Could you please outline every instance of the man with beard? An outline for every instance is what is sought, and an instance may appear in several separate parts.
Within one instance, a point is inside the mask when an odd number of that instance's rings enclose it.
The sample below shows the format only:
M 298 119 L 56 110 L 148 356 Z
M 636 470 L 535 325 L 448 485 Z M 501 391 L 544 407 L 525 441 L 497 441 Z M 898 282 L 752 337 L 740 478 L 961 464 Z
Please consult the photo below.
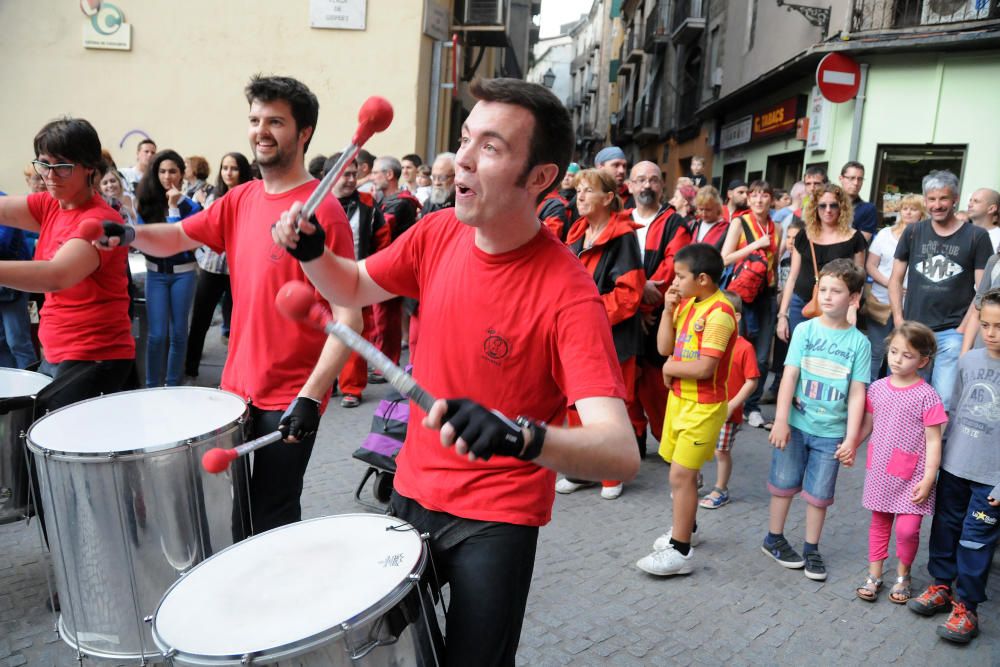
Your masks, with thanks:
M 433 163 L 431 175 L 432 187 L 428 201 L 422 212 L 422 217 L 439 210 L 453 207 L 455 202 L 455 187 L 454 183 L 455 173 L 455 154 L 450 152 L 438 154 Z
M 628 173 L 627 164 L 627 159 L 622 149 L 616 146 L 608 146 L 599 151 L 595 157 L 595 166 L 611 175 L 615 180 L 618 189 L 618 193 L 623 205 L 622 209 L 626 210 L 635 207 L 635 202 L 630 192 L 626 181 Z
M 220 387 L 250 401 L 251 439 L 282 429 L 289 444 L 265 447 L 254 452 L 249 488 L 253 528 L 256 533 L 300 520 L 303 479 L 323 411 L 330 396 L 332 386 L 350 351 L 335 338 L 310 328 L 291 325 L 275 310 L 274 299 L 280 288 L 290 280 L 306 280 L 300 264 L 271 238 L 271 226 L 291 204 L 307 200 L 319 183 L 307 172 L 304 159 L 318 119 L 318 99 L 304 84 L 292 78 L 255 76 L 244 90 L 250 107 L 248 138 L 262 178 L 237 186 L 207 209 L 178 223 L 143 224 L 135 227 L 104 223 L 109 246 L 130 243 L 149 256 L 166 257 L 204 245 L 219 253 L 225 252 L 229 263 L 233 297 L 231 344 Z M 326 232 L 326 246 L 338 256 L 354 261 L 350 228 L 340 205 L 334 198 L 324 198 L 313 218 Z M 360 332 L 362 325 L 360 309 L 334 305 L 332 309 L 336 319 Z
M 355 159 L 345 169 L 331 191 L 345 211 L 353 236 L 355 257 L 359 261 L 388 246 L 391 240 L 389 227 L 386 223 L 381 210 L 375 203 L 371 194 L 359 192 L 357 188 L 358 163 Z M 351 353 L 339 376 L 339 385 L 342 395 L 341 406 L 345 408 L 359 407 L 368 378 L 367 361 L 357 353 Z M 371 306 L 366 306 L 362 309 L 363 325 L 362 335 L 368 340 L 372 340 L 375 332 L 373 310 Z M 339 152 L 328 158 L 324 167 L 324 172 L 331 170 L 341 156 Z
M 725 221 L 728 222 L 741 216 L 749 212 L 748 201 L 748 196 L 749 192 L 746 182 L 741 179 L 734 179 L 728 184 L 727 195 L 727 204 L 723 211 Z
M 661 439 L 667 399 L 667 391 L 661 371 L 665 358 L 658 353 L 656 345 L 656 325 L 663 311 L 664 293 L 674 280 L 673 258 L 677 251 L 692 241 L 683 217 L 669 204 L 661 204 L 664 185 L 660 169 L 654 162 L 644 161 L 633 166 L 628 184 L 629 190 L 637 205 L 631 212 L 632 220 L 639 226 L 636 230 L 642 255 L 643 267 L 647 278 L 640 307 L 641 330 L 640 353 L 637 359 L 636 383 L 633 401 L 627 406 L 641 455 L 645 456 L 647 415 L 650 429 L 657 442 Z

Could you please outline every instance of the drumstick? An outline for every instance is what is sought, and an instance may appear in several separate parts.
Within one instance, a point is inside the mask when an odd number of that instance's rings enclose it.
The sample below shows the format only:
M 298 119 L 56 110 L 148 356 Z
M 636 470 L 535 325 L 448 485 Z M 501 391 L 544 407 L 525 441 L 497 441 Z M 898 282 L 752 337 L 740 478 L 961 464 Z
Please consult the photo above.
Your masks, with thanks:
M 313 288 L 302 281 L 290 281 L 280 289 L 276 298 L 276 308 L 290 320 L 303 322 L 336 337 L 380 371 L 390 384 L 402 394 L 411 399 L 427 413 L 436 400 L 415 381 L 413 377 L 395 364 L 373 345 L 349 327 L 332 319 L 331 314 L 315 300 Z
M 92 218 L 81 222 L 78 228 L 81 236 L 84 240 L 92 242 L 97 241 L 104 236 L 103 223 L 99 219 Z
M 231 449 L 213 448 L 204 453 L 202 460 L 202 466 L 208 473 L 218 474 L 226 470 L 232 461 L 255 450 L 278 441 L 284 437 L 284 432 L 277 430 Z

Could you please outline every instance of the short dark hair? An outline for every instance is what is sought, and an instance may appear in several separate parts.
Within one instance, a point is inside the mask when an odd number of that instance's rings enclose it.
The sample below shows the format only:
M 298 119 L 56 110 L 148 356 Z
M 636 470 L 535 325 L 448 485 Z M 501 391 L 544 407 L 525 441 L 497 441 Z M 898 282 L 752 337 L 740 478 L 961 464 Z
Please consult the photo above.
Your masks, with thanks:
M 153 146 L 154 152 L 156 149 L 156 143 L 153 139 L 146 137 L 139 141 L 136 148 L 137 153 L 141 148 L 142 146 L 148 144 Z
M 828 182 L 828 176 L 826 170 L 822 166 L 814 165 L 807 168 L 804 173 L 803 179 L 808 176 L 820 176 L 824 182 Z
M 409 161 L 416 167 L 422 166 L 423 162 L 422 158 L 416 154 L 412 153 L 404 155 L 400 158 L 400 161 Z
M 270 102 L 281 100 L 287 102 L 291 108 L 292 115 L 296 124 L 296 131 L 299 132 L 306 128 L 313 128 L 313 137 L 318 120 L 319 104 L 317 97 L 304 84 L 293 78 L 275 76 L 265 77 L 258 74 L 252 77 L 245 89 L 246 98 L 250 105 L 255 101 Z M 304 151 L 308 149 L 312 136 L 304 145 Z
M 774 193 L 772 187 L 766 180 L 759 179 L 751 182 L 748 187 L 748 192 L 760 191 L 769 194 L 773 199 Z
M 374 167 L 375 156 L 371 153 L 364 149 L 361 149 L 357 155 L 357 159 L 359 166 L 364 163 L 370 170 Z
M 799 230 L 805 230 L 805 223 L 800 217 L 793 215 L 790 220 L 785 232 L 787 235 L 787 231 L 794 229 Z
M 849 161 L 844 164 L 840 172 L 840 176 L 845 176 L 847 171 L 852 168 L 859 169 L 863 173 L 865 173 L 865 168 L 863 164 L 857 161 Z
M 994 287 L 986 292 L 981 298 L 980 305 L 980 311 L 983 306 L 989 305 L 996 306 L 1000 306 L 1000 287 Z
M 820 271 L 820 278 L 827 276 L 838 278 L 842 280 L 848 288 L 851 294 L 860 294 L 864 287 L 867 276 L 865 271 L 856 265 L 852 259 L 841 258 L 830 261 L 823 266 Z
M 534 127 L 529 140 L 529 156 L 520 180 L 523 184 L 531 169 L 542 164 L 555 164 L 558 169 L 557 177 L 538 195 L 539 202 L 553 188 L 561 182 L 571 158 L 575 141 L 575 137 L 569 113 L 561 101 L 548 89 L 541 85 L 511 78 L 496 78 L 492 79 L 477 79 L 472 82 L 470 91 L 477 100 L 515 105 L 527 109 L 534 117 Z
M 694 275 L 707 274 L 715 285 L 720 282 L 724 268 L 723 258 L 714 245 L 705 243 L 693 243 L 682 248 L 675 254 L 674 261 L 675 265 L 679 263 L 684 264 Z
M 325 174 L 325 165 L 328 159 L 323 155 L 317 155 L 308 162 L 307 169 L 311 176 L 317 179 L 321 179 Z
M 336 163 L 342 156 L 342 152 L 338 151 L 327 158 L 325 163 L 323 166 L 323 174 L 324 176 L 334 167 Z M 358 165 L 358 160 L 356 159 L 350 163 L 356 166 Z
M 80 118 L 65 117 L 48 122 L 36 135 L 33 143 L 36 158 L 43 153 L 90 169 L 103 170 L 104 163 L 99 136 L 93 126 L 87 120 Z
M 730 303 L 735 313 L 742 314 L 743 306 L 743 299 L 737 294 L 729 290 L 722 290 L 724 295 Z
M 907 343 L 923 357 L 932 358 L 936 355 L 937 349 L 936 335 L 930 328 L 923 324 L 915 321 L 904 321 L 889 334 L 884 341 L 887 349 L 893 338 L 901 335 Z

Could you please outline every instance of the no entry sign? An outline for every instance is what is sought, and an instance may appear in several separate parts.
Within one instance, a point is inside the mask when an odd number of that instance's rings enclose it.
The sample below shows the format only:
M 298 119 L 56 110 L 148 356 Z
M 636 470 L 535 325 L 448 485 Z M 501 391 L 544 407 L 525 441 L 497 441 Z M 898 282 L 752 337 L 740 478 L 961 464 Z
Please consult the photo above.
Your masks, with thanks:
M 827 55 L 821 60 L 817 69 L 816 78 L 817 85 L 824 98 L 834 103 L 841 103 L 851 100 L 857 95 L 860 86 L 861 72 L 859 63 L 848 56 L 837 53 L 832 53 Z

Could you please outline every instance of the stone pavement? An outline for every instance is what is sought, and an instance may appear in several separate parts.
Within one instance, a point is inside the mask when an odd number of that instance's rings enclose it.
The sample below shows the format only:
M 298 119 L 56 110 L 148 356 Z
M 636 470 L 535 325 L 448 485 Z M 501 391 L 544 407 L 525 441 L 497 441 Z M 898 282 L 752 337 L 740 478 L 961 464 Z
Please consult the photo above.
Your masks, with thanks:
M 954 647 L 935 637 L 935 623 L 888 602 L 885 591 L 877 604 L 862 603 L 853 593 L 866 572 L 868 515 L 860 505 L 863 469 L 843 470 L 821 546 L 831 577 L 824 583 L 809 581 L 800 570 L 784 570 L 760 552 L 759 545 L 766 530 L 768 495 L 765 486 L 770 454 L 764 431 L 747 428 L 738 435 L 735 451 L 736 471 L 731 487 L 735 500 L 728 507 L 698 514 L 703 543 L 696 550 L 697 570 L 687 577 L 659 579 L 638 571 L 634 564 L 669 525 L 666 467 L 651 451 L 637 478 L 617 501 L 602 500 L 595 488 L 557 497 L 553 522 L 541 531 L 534 578 L 518 656 L 519 665 L 794 665 L 905 664 L 1000 665 L 1000 625 L 993 602 L 983 605 L 983 634 L 969 647 Z M 44 560 L 35 524 L 0 525 L 0 667 L 75 665 L 75 655 L 53 631 L 54 618 L 45 608 Z M 326 415 L 305 483 L 304 510 L 307 517 L 366 510 L 353 501 L 353 492 L 365 468 L 350 456 L 368 431 L 374 406 L 388 390 L 385 385 L 370 388 L 360 409 L 345 410 L 335 401 Z M 212 328 L 200 384 L 216 383 L 225 351 Z M 795 547 L 802 548 L 804 504 L 795 501 L 786 533 Z M 916 589 L 926 584 L 926 537 L 930 522 L 924 522 L 924 543 L 914 568 Z M 714 465 L 705 469 L 706 487 L 712 486 Z M 998 578 L 993 578 L 991 598 L 998 598 Z M 111 664 L 88 659 L 86 664 Z

